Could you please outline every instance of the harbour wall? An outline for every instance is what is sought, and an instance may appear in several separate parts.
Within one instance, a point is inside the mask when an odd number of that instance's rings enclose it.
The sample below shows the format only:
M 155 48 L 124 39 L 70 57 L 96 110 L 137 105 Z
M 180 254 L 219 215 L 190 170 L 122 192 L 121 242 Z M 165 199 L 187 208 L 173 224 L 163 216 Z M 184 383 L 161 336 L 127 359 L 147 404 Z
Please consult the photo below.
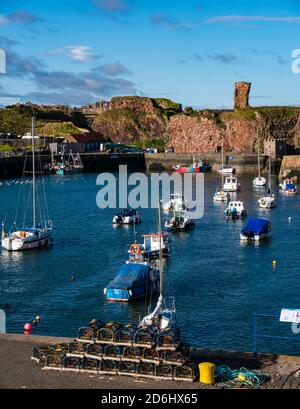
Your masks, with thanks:
M 280 180 L 286 177 L 292 177 L 296 176 L 299 181 L 300 177 L 300 155 L 292 155 L 290 156 L 284 156 L 282 160 L 281 166 L 279 174 L 279 178 Z
M 217 171 L 222 163 L 221 154 L 217 153 L 211 154 L 200 155 L 189 153 L 160 153 L 156 154 L 130 153 L 111 153 L 92 152 L 81 154 L 81 158 L 84 165 L 84 172 L 90 173 L 118 171 L 119 165 L 127 165 L 130 172 L 137 171 L 172 171 L 173 166 L 179 163 L 189 165 L 193 162 L 193 158 L 200 158 L 212 165 L 212 171 Z M 21 155 L 14 155 L 12 156 L 4 156 L 0 157 L 0 179 L 16 177 L 22 176 L 25 162 L 25 156 Z M 255 174 L 257 171 L 257 155 L 233 155 L 230 161 L 230 165 L 235 168 L 238 174 L 245 173 L 250 173 Z M 284 168 L 300 169 L 300 156 L 287 156 L 284 163 Z M 40 164 L 36 163 L 38 169 L 45 164 L 51 162 L 51 158 L 49 154 L 42 154 L 37 156 L 37 162 L 40 160 Z M 267 157 L 261 156 L 261 163 L 262 173 L 267 173 Z M 280 165 L 280 159 L 273 163 L 277 166 L 273 167 L 274 173 L 279 173 Z M 31 162 L 30 153 L 27 157 L 26 170 L 30 170 Z M 59 155 L 54 158 L 59 161 L 60 157 Z
M 84 165 L 84 172 L 92 173 L 97 172 L 102 172 L 106 171 L 111 172 L 118 171 L 119 165 L 128 165 L 128 171 L 141 171 L 145 170 L 145 159 L 143 154 L 119 153 L 112 153 L 108 154 L 97 152 L 93 153 L 85 153 L 81 154 L 81 158 Z M 0 157 L 0 179 L 3 179 L 22 176 L 25 163 L 26 160 L 26 170 L 31 170 L 31 158 L 28 154 L 27 159 L 23 155 L 15 156 Z M 36 160 L 36 168 L 39 169 L 45 164 L 51 162 L 51 156 L 48 154 L 40 154 Z M 60 161 L 60 156 L 55 156 L 56 160 Z
M 175 164 L 182 163 L 189 166 L 193 162 L 193 158 L 199 158 L 211 165 L 213 171 L 217 171 L 219 169 L 222 162 L 222 158 L 221 153 L 209 153 L 200 155 L 196 153 L 160 153 L 156 154 L 145 154 L 145 159 L 146 169 L 149 171 L 170 171 Z M 237 173 L 257 173 L 257 155 L 231 155 L 232 158 L 229 163 L 234 169 L 235 167 Z M 266 164 L 267 158 L 263 156 L 261 159 L 261 165 L 262 169 L 266 168 Z

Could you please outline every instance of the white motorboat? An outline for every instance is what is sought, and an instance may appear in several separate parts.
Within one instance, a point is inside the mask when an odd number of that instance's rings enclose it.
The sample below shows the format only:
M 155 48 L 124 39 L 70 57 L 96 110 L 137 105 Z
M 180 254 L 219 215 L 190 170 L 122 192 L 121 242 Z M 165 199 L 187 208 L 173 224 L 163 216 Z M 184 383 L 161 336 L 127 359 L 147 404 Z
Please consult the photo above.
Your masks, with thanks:
M 226 177 L 225 180 L 223 187 L 223 190 L 226 192 L 235 192 L 240 191 L 240 184 L 238 181 L 236 176 L 231 175 Z
M 225 210 L 224 212 L 226 220 L 227 219 L 233 219 L 231 220 L 243 219 L 247 217 L 247 213 L 244 207 L 244 205 L 242 201 L 231 201 L 228 206 Z
M 230 174 L 234 173 L 234 168 L 228 165 L 222 165 L 218 172 L 221 174 L 227 175 Z
M 179 208 L 184 209 L 188 207 L 187 201 L 184 200 L 184 196 L 182 194 L 174 193 L 170 195 L 170 200 L 164 203 L 162 207 L 164 212 L 169 212 L 177 208 Z
M 213 198 L 214 202 L 227 203 L 230 201 L 230 196 L 228 192 L 226 192 L 222 189 L 219 189 L 219 187 L 215 193 Z
M 253 181 L 253 185 L 256 187 L 262 187 L 266 185 L 266 179 L 264 177 L 260 176 L 258 177 L 256 177 Z
M 268 237 L 268 233 L 272 230 L 272 226 L 270 221 L 268 219 L 264 218 L 251 218 L 241 233 L 240 236 L 241 241 L 249 242 L 258 241 L 265 239 Z
M 113 217 L 113 224 L 121 225 L 138 224 L 142 222 L 142 218 L 140 213 L 136 210 L 132 209 L 123 209 L 117 214 Z
M 173 213 L 172 217 L 166 221 L 165 226 L 168 230 L 177 231 L 182 231 L 193 230 L 195 225 L 194 223 L 189 217 L 187 210 L 174 210 Z
M 50 221 L 37 220 L 37 191 L 36 180 L 35 157 L 35 120 L 33 115 L 32 120 L 32 169 L 32 186 L 33 220 L 32 228 L 26 227 L 13 231 L 6 235 L 4 228 L 4 224 L 2 224 L 2 246 L 5 250 L 12 251 L 17 251 L 28 250 L 45 246 L 52 240 L 52 222 Z M 41 214 L 40 210 L 39 214 Z
M 143 235 L 144 240 L 143 244 L 139 244 L 135 241 L 130 247 L 129 252 L 130 256 L 130 260 L 135 259 L 133 260 L 140 259 L 149 259 L 149 260 L 158 258 L 159 254 L 160 246 L 160 236 L 161 238 L 161 248 L 163 256 L 166 257 L 170 255 L 171 234 L 164 232 L 160 234 L 158 233 L 147 234 Z
M 253 186 L 257 187 L 261 187 L 265 186 L 267 182 L 265 178 L 261 176 L 260 161 L 260 141 L 258 138 L 258 175 L 253 181 Z
M 292 196 L 296 194 L 297 192 L 297 187 L 293 180 L 289 178 L 290 179 L 285 179 L 279 186 L 281 189 L 282 193 L 286 194 L 284 195 Z
M 275 207 L 275 197 L 274 195 L 272 196 L 267 196 L 263 197 L 258 200 L 258 203 L 260 207 L 266 209 L 270 209 Z
M 271 159 L 269 156 L 269 167 L 268 184 L 268 188 L 267 195 L 263 197 L 261 197 L 258 201 L 259 206 L 264 209 L 270 209 L 275 207 L 275 195 L 272 193 L 271 188 L 272 190 L 271 179 Z

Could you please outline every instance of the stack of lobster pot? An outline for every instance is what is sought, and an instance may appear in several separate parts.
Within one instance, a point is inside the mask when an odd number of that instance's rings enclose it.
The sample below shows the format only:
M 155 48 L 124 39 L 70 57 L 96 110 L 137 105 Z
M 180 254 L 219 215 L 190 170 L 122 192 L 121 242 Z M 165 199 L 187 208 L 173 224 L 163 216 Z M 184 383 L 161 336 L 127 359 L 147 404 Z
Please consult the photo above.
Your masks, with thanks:
M 179 329 L 170 327 L 161 330 L 154 326 L 140 327 L 130 324 L 123 325 L 117 322 L 110 322 L 106 324 L 98 320 L 92 320 L 90 324 L 80 328 L 77 338 L 73 342 L 54 345 L 34 346 L 32 352 L 32 359 L 43 364 L 44 368 L 65 371 L 72 371 L 116 375 L 183 381 L 193 381 L 198 377 L 197 366 L 190 362 L 190 346 L 186 343 L 181 341 Z

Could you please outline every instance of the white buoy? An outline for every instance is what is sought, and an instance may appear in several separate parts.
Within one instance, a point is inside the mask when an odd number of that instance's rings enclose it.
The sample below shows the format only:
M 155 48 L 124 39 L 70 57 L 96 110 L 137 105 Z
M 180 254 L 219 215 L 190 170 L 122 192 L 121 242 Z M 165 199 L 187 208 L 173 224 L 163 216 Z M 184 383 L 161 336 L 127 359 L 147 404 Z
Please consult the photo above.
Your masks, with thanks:
M 291 222 L 292 220 L 291 216 L 290 218 L 289 216 L 288 221 Z

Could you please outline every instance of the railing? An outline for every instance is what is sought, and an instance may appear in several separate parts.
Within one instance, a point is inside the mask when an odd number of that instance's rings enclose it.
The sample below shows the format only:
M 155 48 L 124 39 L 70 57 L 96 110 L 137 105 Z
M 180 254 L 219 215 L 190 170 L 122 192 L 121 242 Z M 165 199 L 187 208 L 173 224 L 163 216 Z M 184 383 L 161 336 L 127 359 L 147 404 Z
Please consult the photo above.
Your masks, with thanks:
M 253 331 L 252 335 L 253 339 L 253 352 L 255 353 L 259 352 L 257 350 L 258 339 L 267 339 L 282 340 L 297 341 L 296 337 L 279 335 L 272 335 L 264 333 L 260 333 L 259 330 L 259 318 L 277 318 L 278 322 L 279 322 L 280 315 L 278 314 L 266 314 L 254 313 L 253 316 Z M 286 324 L 282 322 L 281 322 L 281 324 Z M 298 341 L 298 343 L 300 339 L 299 337 Z

